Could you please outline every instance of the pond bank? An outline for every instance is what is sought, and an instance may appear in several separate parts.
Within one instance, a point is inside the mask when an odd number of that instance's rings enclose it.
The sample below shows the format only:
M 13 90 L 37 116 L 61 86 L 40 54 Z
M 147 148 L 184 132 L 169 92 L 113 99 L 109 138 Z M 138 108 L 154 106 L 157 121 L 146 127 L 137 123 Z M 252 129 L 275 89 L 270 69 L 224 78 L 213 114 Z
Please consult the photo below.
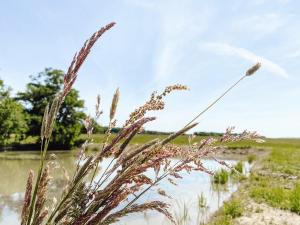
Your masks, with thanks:
M 290 139 L 286 140 L 282 139 L 281 141 L 277 142 L 266 143 L 259 147 L 264 149 L 262 154 L 258 157 L 253 166 L 249 178 L 243 180 L 237 192 L 235 192 L 227 203 L 216 212 L 210 219 L 209 225 L 253 225 L 251 224 L 293 225 L 300 224 L 300 186 L 299 182 L 300 172 L 300 143 L 299 139 Z M 258 147 L 253 145 L 253 148 Z

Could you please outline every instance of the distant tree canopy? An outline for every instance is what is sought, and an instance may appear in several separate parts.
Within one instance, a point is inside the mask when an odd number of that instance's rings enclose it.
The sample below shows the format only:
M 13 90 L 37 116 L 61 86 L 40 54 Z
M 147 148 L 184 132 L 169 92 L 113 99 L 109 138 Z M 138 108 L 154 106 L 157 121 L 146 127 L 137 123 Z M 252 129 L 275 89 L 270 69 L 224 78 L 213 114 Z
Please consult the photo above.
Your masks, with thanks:
M 42 119 L 46 105 L 53 100 L 55 96 L 61 89 L 63 85 L 64 72 L 61 70 L 46 68 L 44 71 L 35 76 L 31 76 L 31 82 L 27 84 L 26 91 L 17 93 L 17 99 L 23 102 L 25 107 L 25 110 L 28 116 L 28 123 L 29 129 L 27 134 L 35 136 L 40 134 Z M 58 147 L 67 148 L 71 148 L 79 137 L 82 126 L 81 121 L 86 117 L 82 110 L 84 106 L 84 101 L 79 98 L 79 92 L 73 88 L 67 96 L 59 111 L 56 124 L 52 136 L 51 144 Z
M 28 127 L 27 126 L 23 110 L 23 106 L 10 97 L 10 89 L 5 86 L 3 80 L 0 79 L 0 145 L 2 146 L 14 141 L 18 141 L 24 137 Z

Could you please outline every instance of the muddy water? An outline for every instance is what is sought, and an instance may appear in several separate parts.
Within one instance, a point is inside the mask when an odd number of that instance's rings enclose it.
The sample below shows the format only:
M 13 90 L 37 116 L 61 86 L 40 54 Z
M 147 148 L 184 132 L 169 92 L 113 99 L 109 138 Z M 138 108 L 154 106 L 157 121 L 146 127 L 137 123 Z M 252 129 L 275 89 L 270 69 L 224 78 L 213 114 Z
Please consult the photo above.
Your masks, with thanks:
M 178 181 L 176 186 L 171 185 L 167 182 L 162 182 L 160 187 L 166 191 L 173 199 L 166 199 L 171 205 L 171 211 L 177 220 L 185 220 L 185 224 L 199 224 L 199 221 L 205 221 L 211 213 L 215 212 L 220 207 L 224 201 L 230 197 L 233 192 L 237 190 L 238 183 L 232 178 L 227 185 L 217 187 L 210 182 L 212 178 L 208 174 L 196 172 L 190 174 L 182 173 L 183 179 Z M 24 157 L 18 153 L 17 158 L 13 157 L 2 159 L 0 157 L 0 225 L 14 225 L 19 224 L 19 218 L 26 181 L 29 169 L 36 171 L 39 165 L 39 160 L 37 160 L 37 155 L 27 153 Z M 142 225 L 145 224 L 169 224 L 165 218 L 159 214 L 154 212 L 140 214 L 134 214 L 124 218 L 120 224 Z M 57 154 L 59 163 L 71 173 L 75 167 L 76 159 L 73 152 Z M 61 169 L 56 169 L 52 175 L 54 177 L 50 189 L 51 194 L 56 194 L 60 192 L 64 184 L 63 174 Z M 215 171 L 223 167 L 213 160 L 204 160 L 204 165 L 211 170 Z M 147 193 L 141 201 L 157 199 L 161 200 L 161 196 L 157 196 L 156 191 L 152 190 Z M 249 173 L 249 164 L 244 162 L 245 173 Z M 109 161 L 102 161 L 100 167 L 105 168 Z M 233 160 L 227 160 L 228 163 L 233 165 L 237 162 Z M 199 203 L 204 203 L 203 207 L 199 207 Z

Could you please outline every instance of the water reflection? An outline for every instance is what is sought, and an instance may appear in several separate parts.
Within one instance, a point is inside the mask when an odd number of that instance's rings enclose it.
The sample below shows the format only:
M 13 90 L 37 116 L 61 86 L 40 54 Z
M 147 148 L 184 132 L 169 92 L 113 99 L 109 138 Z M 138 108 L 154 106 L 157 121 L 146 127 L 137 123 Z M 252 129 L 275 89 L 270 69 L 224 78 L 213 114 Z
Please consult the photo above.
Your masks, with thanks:
M 233 179 L 226 185 L 213 185 L 211 181 L 211 176 L 204 173 L 194 172 L 188 174 L 183 174 L 183 179 L 177 181 L 177 186 L 172 185 L 166 181 L 162 182 L 161 187 L 173 198 L 170 200 L 166 199 L 172 206 L 171 212 L 179 219 L 186 219 L 185 224 L 199 224 L 199 221 L 205 221 L 209 214 L 217 210 L 222 204 L 224 200 L 228 199 L 233 192 L 237 189 L 238 183 Z M 39 160 L 29 159 L 16 160 L 0 159 L 0 213 L 0 225 L 14 225 L 19 223 L 19 218 L 28 172 L 31 168 L 36 172 L 39 165 Z M 139 225 L 154 224 L 170 224 L 165 218 L 159 214 L 154 212 L 140 214 L 134 214 L 125 218 L 120 224 L 135 224 Z M 54 196 L 60 193 L 65 184 L 63 178 L 64 174 L 61 167 L 54 170 L 51 175 L 54 179 L 52 181 L 49 189 L 50 195 Z M 72 153 L 64 154 L 58 154 L 58 162 L 70 173 L 75 169 L 76 158 Z M 204 160 L 204 165 L 209 169 L 214 171 L 222 168 L 219 164 L 211 160 Z M 157 195 L 155 190 L 151 190 L 140 201 L 160 199 L 162 197 Z M 110 162 L 109 160 L 102 162 L 101 168 Z M 246 174 L 249 170 L 249 165 L 245 162 Z M 235 164 L 236 162 L 232 160 L 226 160 L 230 164 Z

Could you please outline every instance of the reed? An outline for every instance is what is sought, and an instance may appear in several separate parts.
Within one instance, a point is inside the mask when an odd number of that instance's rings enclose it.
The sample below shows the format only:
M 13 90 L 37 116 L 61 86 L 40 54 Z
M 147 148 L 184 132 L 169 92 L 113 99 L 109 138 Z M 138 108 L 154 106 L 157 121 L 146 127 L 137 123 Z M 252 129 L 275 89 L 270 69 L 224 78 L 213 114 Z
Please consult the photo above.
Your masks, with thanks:
M 146 103 L 132 112 L 119 134 L 109 139 L 111 130 L 115 125 L 116 121 L 115 117 L 120 94 L 118 88 L 114 94 L 110 111 L 109 126 L 103 143 L 98 143 L 101 147 L 99 151 L 89 156 L 85 155 L 85 151 L 91 143 L 91 137 L 84 143 L 79 152 L 76 170 L 71 176 L 65 175 L 67 185 L 64 188 L 62 195 L 54 203 L 54 208 L 46 209 L 45 203 L 49 198 L 46 190 L 50 182 L 49 175 L 49 167 L 45 160 L 51 135 L 59 108 L 76 80 L 78 72 L 97 40 L 107 31 L 113 27 L 116 23 L 110 23 L 93 34 L 85 43 L 79 52 L 74 57 L 64 78 L 64 86 L 62 91 L 58 93 L 52 103 L 46 107 L 41 130 L 41 152 L 40 165 L 34 186 L 33 184 L 33 173 L 30 172 L 27 184 L 21 225 L 34 225 L 40 224 L 53 225 L 82 225 L 111 224 L 116 222 L 126 215 L 152 210 L 164 214 L 171 222 L 176 223 L 168 209 L 169 205 L 163 201 L 149 201 L 137 203 L 146 192 L 158 186 L 162 180 L 166 180 L 175 185 L 177 180 L 182 178 L 180 173 L 184 171 L 190 172 L 195 171 L 214 174 L 203 166 L 201 159 L 214 153 L 219 149 L 214 143 L 222 143 L 247 139 L 259 140 L 257 133 L 245 132 L 237 135 L 232 133 L 232 129 L 228 129 L 222 137 L 207 138 L 195 144 L 190 145 L 188 149 L 169 144 L 172 140 L 197 126 L 196 120 L 234 87 L 237 83 L 232 86 L 215 101 L 178 131 L 164 139 L 157 139 L 132 149 L 128 147 L 134 136 L 142 130 L 145 125 L 156 119 L 155 117 L 148 117 L 147 113 L 151 111 L 164 110 L 164 97 L 174 91 L 188 90 L 186 86 L 177 84 L 166 87 L 160 94 L 154 92 Z M 110 164 L 100 172 L 99 179 L 96 175 L 99 170 L 98 166 L 104 158 L 111 158 Z M 92 120 L 89 116 L 84 122 L 89 137 L 93 133 Z M 258 64 L 248 70 L 238 83 L 244 78 L 253 74 L 259 68 L 260 64 Z M 99 95 L 96 102 L 96 120 L 102 114 Z M 157 193 L 163 198 L 169 196 L 164 190 L 158 189 Z M 155 177 L 148 177 L 145 172 L 151 169 L 155 171 Z M 171 164 L 171 159 L 175 157 L 179 159 L 175 164 Z M 223 165 L 227 164 L 222 161 L 217 161 Z

